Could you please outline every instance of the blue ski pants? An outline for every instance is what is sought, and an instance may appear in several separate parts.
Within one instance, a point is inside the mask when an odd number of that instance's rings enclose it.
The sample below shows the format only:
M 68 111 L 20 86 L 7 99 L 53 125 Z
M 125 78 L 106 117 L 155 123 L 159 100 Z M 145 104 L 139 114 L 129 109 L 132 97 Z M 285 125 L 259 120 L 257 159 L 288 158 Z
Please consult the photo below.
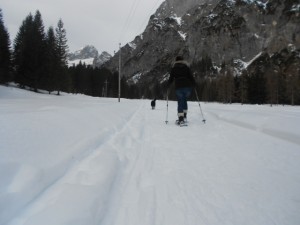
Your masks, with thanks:
M 178 104 L 178 114 L 180 114 L 186 112 L 187 112 L 188 108 L 187 101 L 188 97 L 190 96 L 192 92 L 192 88 L 190 87 L 186 87 L 182 88 L 176 89 L 176 93 Z

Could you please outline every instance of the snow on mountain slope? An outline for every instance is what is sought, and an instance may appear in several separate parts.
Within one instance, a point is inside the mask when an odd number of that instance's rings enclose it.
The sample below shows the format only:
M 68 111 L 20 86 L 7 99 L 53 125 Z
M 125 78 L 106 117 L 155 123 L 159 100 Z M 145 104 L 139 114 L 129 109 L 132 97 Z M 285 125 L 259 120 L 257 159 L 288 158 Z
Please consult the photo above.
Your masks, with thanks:
M 95 58 L 88 58 L 86 59 L 78 59 L 70 61 L 68 61 L 68 65 L 69 67 L 76 66 L 80 63 L 82 64 L 89 65 L 93 65 L 94 59 Z
M 198 103 L 189 102 L 189 126 L 180 128 L 172 123 L 176 118 L 176 102 L 169 102 L 169 124 L 165 125 L 166 115 L 166 101 L 158 101 L 156 110 L 150 110 L 150 100 L 130 100 L 122 99 L 118 104 L 117 99 L 101 98 L 65 94 L 61 96 L 36 94 L 17 89 L 0 86 L 0 224 L 11 225 L 110 225 L 119 225 L 192 224 L 221 225 L 227 224 L 238 225 L 264 225 L 268 224 L 295 225 L 300 222 L 300 131 L 300 107 L 241 105 L 201 104 L 207 123 L 203 125 Z

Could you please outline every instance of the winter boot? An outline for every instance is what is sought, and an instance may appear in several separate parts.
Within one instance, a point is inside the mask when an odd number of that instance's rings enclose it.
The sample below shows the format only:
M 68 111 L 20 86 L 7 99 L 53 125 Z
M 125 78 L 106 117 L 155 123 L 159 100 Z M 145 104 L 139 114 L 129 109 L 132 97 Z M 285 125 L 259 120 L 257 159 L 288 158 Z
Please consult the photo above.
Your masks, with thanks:
M 184 119 L 181 115 L 181 118 L 180 116 L 176 122 L 177 125 L 182 125 L 186 122 L 184 122 Z
M 187 110 L 184 110 L 183 116 L 184 118 L 184 122 L 187 122 Z

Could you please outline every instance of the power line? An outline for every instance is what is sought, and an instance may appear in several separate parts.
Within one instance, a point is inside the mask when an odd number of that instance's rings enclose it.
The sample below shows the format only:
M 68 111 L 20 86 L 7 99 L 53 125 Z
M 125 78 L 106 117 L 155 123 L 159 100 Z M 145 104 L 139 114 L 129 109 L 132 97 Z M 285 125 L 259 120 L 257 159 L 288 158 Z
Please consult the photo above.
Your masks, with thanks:
M 132 4 L 128 15 L 126 19 L 122 30 L 121 31 L 119 38 L 119 42 L 121 42 L 122 37 L 124 37 L 127 32 L 130 25 L 134 17 L 134 15 L 138 6 L 140 2 L 140 0 L 134 0 Z
M 125 39 L 130 29 L 129 29 L 132 24 L 133 19 L 134 21 L 134 16 L 136 12 L 141 1 L 139 0 L 134 0 L 132 3 L 130 10 L 125 22 L 122 30 L 119 37 L 119 41 L 120 43 L 123 38 Z M 139 33 L 146 25 L 150 18 L 150 15 L 153 14 L 154 9 L 157 9 L 159 4 L 161 4 L 162 0 L 156 0 L 153 4 L 151 9 L 148 14 L 147 18 L 144 19 L 138 28 L 137 32 Z
M 150 13 L 149 13 L 147 18 L 142 22 L 138 30 L 139 32 L 144 26 L 145 28 L 145 24 L 149 21 L 149 18 L 155 8 L 157 9 L 158 7 L 158 3 L 162 0 L 157 0 L 154 4 L 150 11 Z

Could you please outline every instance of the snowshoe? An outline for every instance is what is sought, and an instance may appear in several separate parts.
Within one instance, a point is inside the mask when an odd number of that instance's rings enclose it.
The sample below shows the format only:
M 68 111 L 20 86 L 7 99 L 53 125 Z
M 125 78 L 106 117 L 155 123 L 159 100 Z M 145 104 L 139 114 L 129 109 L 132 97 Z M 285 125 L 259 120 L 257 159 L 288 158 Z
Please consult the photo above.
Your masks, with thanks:
M 188 126 L 188 124 L 184 121 L 177 120 L 176 119 L 175 124 L 181 127 L 186 126 Z

